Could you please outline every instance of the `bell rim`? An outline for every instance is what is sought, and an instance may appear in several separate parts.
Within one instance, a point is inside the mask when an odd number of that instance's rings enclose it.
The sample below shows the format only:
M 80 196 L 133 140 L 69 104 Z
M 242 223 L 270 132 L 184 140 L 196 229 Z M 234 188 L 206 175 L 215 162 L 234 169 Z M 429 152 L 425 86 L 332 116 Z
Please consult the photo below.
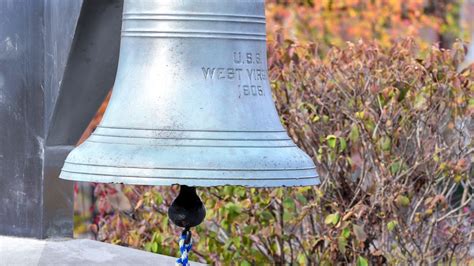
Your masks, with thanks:
M 69 180 L 105 183 L 119 183 L 141 185 L 172 185 L 176 184 L 194 186 L 218 186 L 231 185 L 253 187 L 308 186 L 319 184 L 318 174 L 312 159 L 294 144 L 289 147 L 218 147 L 205 147 L 139 145 L 132 145 L 97 143 L 87 140 L 69 154 L 64 164 L 60 177 Z
M 231 186 L 252 187 L 256 188 L 275 187 L 293 187 L 316 186 L 321 184 L 319 176 L 315 169 L 313 175 L 295 177 L 297 176 L 282 178 L 257 178 L 243 178 L 239 177 L 229 178 L 211 178 L 199 177 L 189 178 L 181 176 L 151 177 L 143 177 L 116 175 L 93 174 L 87 173 L 75 173 L 63 170 L 59 177 L 64 180 L 83 182 L 105 183 L 114 184 L 139 185 L 154 186 L 164 186 L 183 185 L 195 187 L 210 187 Z

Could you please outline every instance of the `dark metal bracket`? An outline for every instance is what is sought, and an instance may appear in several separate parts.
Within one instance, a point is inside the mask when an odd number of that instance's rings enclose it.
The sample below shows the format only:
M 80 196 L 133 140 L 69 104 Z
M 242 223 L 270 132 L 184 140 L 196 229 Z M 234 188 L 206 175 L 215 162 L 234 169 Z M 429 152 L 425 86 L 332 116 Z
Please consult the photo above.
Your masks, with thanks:
M 68 145 L 75 145 L 90 122 L 108 93 L 113 86 L 115 79 L 118 64 L 122 13 L 123 9 L 123 0 L 84 0 L 81 10 L 60 88 L 59 95 L 54 110 L 46 141 L 47 146 Z

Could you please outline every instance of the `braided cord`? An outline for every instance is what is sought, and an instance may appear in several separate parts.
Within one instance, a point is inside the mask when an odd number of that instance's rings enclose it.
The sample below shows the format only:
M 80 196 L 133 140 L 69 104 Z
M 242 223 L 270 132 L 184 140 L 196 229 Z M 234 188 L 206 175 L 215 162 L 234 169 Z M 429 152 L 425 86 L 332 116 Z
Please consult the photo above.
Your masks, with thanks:
M 181 255 L 176 261 L 176 266 L 190 266 L 190 264 L 188 260 L 188 255 L 192 248 L 192 244 L 191 233 L 189 229 L 190 228 L 185 228 L 182 233 L 179 240 L 179 246 Z

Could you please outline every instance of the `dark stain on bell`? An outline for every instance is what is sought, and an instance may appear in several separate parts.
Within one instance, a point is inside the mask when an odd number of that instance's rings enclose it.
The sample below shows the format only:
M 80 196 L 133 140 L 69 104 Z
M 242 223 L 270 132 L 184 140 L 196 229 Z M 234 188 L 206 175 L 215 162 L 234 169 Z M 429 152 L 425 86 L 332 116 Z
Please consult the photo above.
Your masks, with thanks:
M 198 225 L 204 220 L 206 213 L 205 208 L 201 200 L 197 194 L 195 187 L 190 187 L 182 185 L 178 196 L 173 202 L 168 211 L 168 215 L 171 221 L 176 225 L 180 227 L 187 228 L 194 227 Z

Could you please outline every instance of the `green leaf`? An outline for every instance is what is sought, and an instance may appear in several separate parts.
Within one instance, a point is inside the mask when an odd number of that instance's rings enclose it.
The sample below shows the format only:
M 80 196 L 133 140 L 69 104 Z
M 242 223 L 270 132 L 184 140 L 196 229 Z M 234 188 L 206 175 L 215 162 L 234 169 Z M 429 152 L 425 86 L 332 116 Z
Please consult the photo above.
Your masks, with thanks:
M 235 237 L 231 239 L 233 240 L 232 241 L 234 245 L 237 249 L 240 249 L 242 241 L 241 242 L 241 237 Z
M 313 115 L 312 122 L 318 122 L 320 120 L 320 116 L 316 115 L 314 117 Z
M 289 222 L 294 220 L 295 218 L 293 214 L 292 216 L 292 212 L 285 211 L 283 215 L 283 218 L 284 222 Z
M 225 208 L 229 213 L 234 214 L 239 214 L 241 211 L 241 206 L 240 206 L 235 203 L 234 203 L 230 202 L 232 203 L 227 203 L 225 206 Z
M 407 196 L 403 195 L 399 195 L 398 197 L 397 195 L 396 202 L 399 207 L 406 207 L 410 204 L 410 200 Z
M 243 266 L 251 266 L 251 263 L 246 260 L 243 261 L 243 263 L 242 261 L 240 265 Z
M 242 206 L 232 202 L 228 202 L 224 207 L 224 208 L 226 215 L 227 220 L 229 223 L 229 224 L 233 222 L 235 218 L 237 218 L 241 212 Z
M 345 254 L 346 250 L 347 242 L 346 238 L 342 237 L 339 237 L 337 238 L 338 242 L 338 247 L 341 253 L 344 254 Z
M 364 124 L 368 132 L 370 132 L 371 135 L 372 133 L 375 129 L 375 125 L 376 125 L 374 121 L 372 120 L 374 119 L 372 119 L 365 121 L 365 123 Z
M 155 202 L 157 205 L 161 205 L 163 202 L 163 198 L 161 194 L 159 193 L 158 192 L 155 196 Z
M 227 239 L 227 240 L 224 245 L 224 250 L 228 250 L 231 245 L 233 245 L 233 241 L 232 238 L 231 238 Z
M 356 118 L 360 119 L 364 119 L 365 114 L 364 111 L 359 111 L 361 112 L 356 112 L 355 114 Z
M 234 189 L 234 194 L 238 195 L 240 197 L 245 197 L 246 195 L 247 190 L 244 188 L 238 187 Z
M 390 137 L 386 136 L 384 138 L 383 136 L 381 143 L 381 147 L 383 151 L 390 151 L 391 149 L 391 141 Z
M 233 195 L 233 193 L 234 187 L 232 186 L 225 186 L 223 190 L 224 190 L 224 194 L 227 195 Z
M 306 257 L 304 253 L 299 253 L 297 257 L 298 264 L 301 265 L 306 265 L 307 263 Z
M 390 171 L 392 175 L 396 175 L 400 169 L 401 165 L 402 164 L 398 161 L 395 162 L 390 165 Z
M 333 149 L 336 147 L 336 143 L 337 137 L 333 135 L 329 135 L 326 137 L 326 141 L 327 141 L 329 147 Z
M 352 125 L 351 130 L 349 135 L 349 139 L 353 142 L 357 142 L 355 141 L 359 140 L 360 134 L 357 126 L 356 125 Z
M 269 221 L 273 219 L 273 215 L 267 210 L 266 210 L 262 212 L 261 215 L 262 219 L 265 221 Z
M 358 266 L 367 266 L 369 265 L 367 259 L 361 256 L 358 256 L 358 258 L 356 264 Z
M 389 232 L 390 230 L 390 232 L 394 230 L 398 223 L 396 222 L 398 221 L 393 220 L 391 221 L 387 224 L 387 228 Z
M 249 226 L 245 226 L 243 229 L 243 233 L 246 235 L 248 235 L 252 234 L 253 230 L 255 226 L 247 225 Z
M 308 201 L 306 197 L 301 193 L 297 193 L 296 196 L 297 200 L 303 204 L 306 205 Z
M 293 210 L 294 209 L 296 205 L 295 204 L 294 199 L 290 198 L 285 198 L 283 202 L 283 204 L 282 202 L 284 208 L 287 209 Z
M 346 228 L 343 229 L 341 233 L 341 236 L 347 239 L 348 238 L 350 237 L 350 229 L 346 227 Z
M 152 248 L 152 242 L 149 242 L 145 244 L 145 250 L 149 252 L 151 252 Z
M 340 218 L 340 215 L 337 211 L 336 213 L 330 214 L 325 218 L 325 224 L 330 224 L 335 225 L 339 222 Z
M 151 247 L 151 251 L 154 253 L 158 253 L 158 246 L 157 242 L 153 242 L 152 246 Z
M 163 219 L 161 223 L 164 229 L 165 228 L 168 226 L 169 220 L 170 219 Z
M 424 94 L 422 92 L 415 97 L 414 106 L 414 108 L 419 110 L 424 108 L 427 102 L 427 99 L 426 99 Z
M 457 173 L 454 177 L 454 182 L 456 183 L 460 183 L 462 181 L 463 177 L 462 175 L 458 174 Z
M 158 232 L 154 232 L 151 239 L 151 242 L 156 242 L 156 241 L 158 237 Z
M 325 123 L 329 122 L 330 118 L 329 120 L 329 116 L 325 115 L 323 115 L 323 120 Z
M 340 150 L 341 152 L 345 150 L 347 146 L 347 142 L 346 142 L 345 138 L 340 137 L 339 139 L 340 145 Z
M 468 105 L 470 108 L 474 108 L 474 99 L 471 98 L 470 100 L 469 98 Z
M 252 205 L 252 201 L 248 198 L 244 200 L 241 202 L 242 207 L 246 208 L 244 209 L 249 209 Z

